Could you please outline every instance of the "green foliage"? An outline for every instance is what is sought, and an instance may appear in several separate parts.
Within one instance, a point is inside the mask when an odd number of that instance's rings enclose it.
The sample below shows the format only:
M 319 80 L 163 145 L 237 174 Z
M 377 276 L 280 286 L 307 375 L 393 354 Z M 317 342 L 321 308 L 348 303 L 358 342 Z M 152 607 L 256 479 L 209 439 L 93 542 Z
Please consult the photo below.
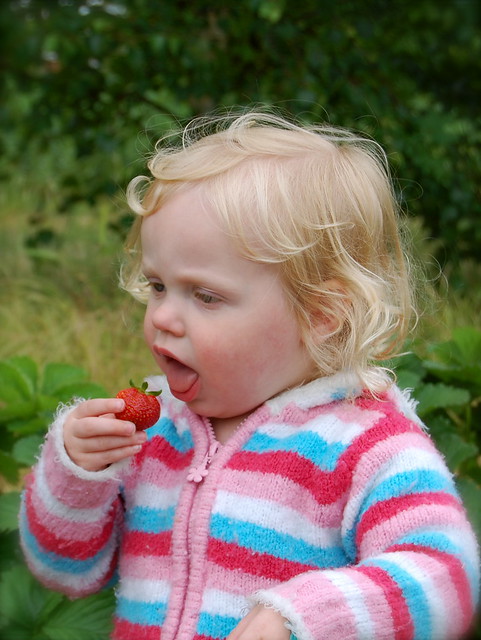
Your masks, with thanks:
M 25 566 L 18 564 L 0 574 L 0 635 L 11 640 L 84 640 L 106 640 L 109 635 L 114 604 L 114 593 L 110 590 L 80 600 L 70 601 L 60 594 L 45 588 L 36 581 Z
M 59 403 L 68 403 L 73 396 L 84 397 L 104 397 L 108 394 L 101 386 L 88 381 L 86 372 L 79 367 L 60 363 L 50 363 L 40 372 L 35 362 L 30 357 L 14 357 L 0 361 L 0 432 L 1 436 L 0 449 L 0 473 L 6 481 L 14 484 L 19 482 L 19 470 L 32 465 L 47 428 Z
M 327 120 L 371 134 L 386 147 L 399 180 L 399 193 L 409 212 L 422 216 L 430 233 L 443 240 L 437 259 L 455 264 L 459 258 L 477 258 L 481 238 L 480 207 L 481 132 L 478 99 L 481 87 L 481 47 L 480 4 L 451 0 L 434 6 L 431 0 L 368 0 L 361 5 L 353 0 L 340 3 L 294 2 L 287 0 L 246 0 L 217 3 L 151 2 L 144 0 L 90 0 L 80 3 L 57 0 L 15 0 L 1 5 L 4 97 L 0 115 L 4 141 L 0 173 L 6 181 L 19 174 L 38 185 L 40 210 L 51 205 L 52 182 L 62 186 L 56 207 L 68 213 L 74 201 L 115 195 L 131 176 L 144 169 L 138 158 L 151 150 L 153 141 L 179 121 L 217 108 L 260 102 L 277 105 L 307 120 Z M 35 239 L 40 245 L 50 237 L 42 234 L 41 219 Z
M 446 342 L 431 344 L 428 349 L 429 357 L 422 359 L 413 353 L 403 356 L 396 365 L 399 387 L 412 389 L 413 397 L 418 401 L 417 413 L 424 422 L 454 475 L 479 540 L 481 541 L 481 341 L 481 331 L 473 327 L 466 327 L 453 330 L 452 339 Z

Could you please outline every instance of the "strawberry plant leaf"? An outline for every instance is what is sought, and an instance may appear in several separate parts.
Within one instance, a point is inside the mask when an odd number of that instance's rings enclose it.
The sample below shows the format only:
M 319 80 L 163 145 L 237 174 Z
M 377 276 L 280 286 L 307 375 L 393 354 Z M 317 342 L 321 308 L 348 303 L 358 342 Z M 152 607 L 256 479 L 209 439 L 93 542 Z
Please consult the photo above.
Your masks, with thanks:
M 50 363 L 45 366 L 43 378 L 43 382 L 41 390 L 44 395 L 56 396 L 59 390 L 68 385 L 73 385 L 83 383 L 87 380 L 87 374 L 84 369 L 72 365 L 60 363 Z
M 475 457 L 479 452 L 477 446 L 473 443 L 467 442 L 454 432 L 446 432 L 438 436 L 436 440 L 438 447 L 445 458 L 447 464 L 451 471 L 456 472 L 458 471 L 463 463 L 471 458 Z
M 470 395 L 468 391 L 464 389 L 457 388 L 440 383 L 428 383 L 413 394 L 418 402 L 417 410 L 418 414 L 421 418 L 435 409 L 451 407 L 461 405 L 468 403 L 470 399 Z
M 11 531 L 15 531 L 18 527 L 18 514 L 20 506 L 20 492 L 8 492 L 0 495 L 0 531 L 6 532 Z
M 31 399 L 31 386 L 28 380 L 13 364 L 6 360 L 0 361 L 0 400 L 6 403 L 20 402 Z M 0 403 L 1 407 L 3 403 Z
M 105 591 L 89 597 L 73 601 L 65 600 L 62 604 L 49 614 L 42 629 L 48 640 L 86 640 L 84 638 L 107 639 L 112 628 L 112 621 L 115 599 L 112 591 Z
M 480 507 L 481 503 L 481 487 L 477 484 L 471 478 L 456 478 L 456 484 L 468 513 L 470 521 L 477 535 L 479 543 L 481 543 L 481 511 Z
M 28 467 L 32 466 L 35 462 L 39 452 L 40 447 L 44 440 L 44 438 L 37 434 L 33 434 L 18 440 L 14 445 L 12 451 L 12 455 L 17 462 Z

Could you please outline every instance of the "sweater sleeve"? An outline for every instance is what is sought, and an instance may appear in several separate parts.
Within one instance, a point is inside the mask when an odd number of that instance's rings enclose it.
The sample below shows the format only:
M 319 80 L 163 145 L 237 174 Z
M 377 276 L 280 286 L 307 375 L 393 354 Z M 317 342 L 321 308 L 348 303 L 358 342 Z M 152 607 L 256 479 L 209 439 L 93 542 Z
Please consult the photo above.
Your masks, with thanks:
M 20 513 L 20 540 L 27 563 L 33 574 L 47 587 L 64 593 L 71 597 L 79 597 L 94 593 L 109 583 L 115 573 L 119 529 L 122 525 L 123 509 L 119 493 L 120 487 L 120 476 L 127 466 L 124 462 L 116 464 L 101 472 L 88 472 L 74 464 L 70 459 L 63 445 L 63 425 L 66 416 L 73 406 L 60 409 L 47 437 L 38 461 L 26 481 Z
M 452 477 L 430 439 L 417 425 L 413 424 L 410 432 L 397 435 L 387 429 L 384 438 L 373 440 L 369 432 L 352 444 L 357 458 L 350 475 L 351 481 L 343 514 L 342 545 L 351 561 L 347 566 L 303 573 L 275 587 L 257 592 L 251 602 L 274 608 L 282 614 L 298 640 L 393 640 L 445 640 L 458 638 L 466 632 L 472 621 L 477 602 L 479 583 L 479 559 L 477 542 L 457 493 Z

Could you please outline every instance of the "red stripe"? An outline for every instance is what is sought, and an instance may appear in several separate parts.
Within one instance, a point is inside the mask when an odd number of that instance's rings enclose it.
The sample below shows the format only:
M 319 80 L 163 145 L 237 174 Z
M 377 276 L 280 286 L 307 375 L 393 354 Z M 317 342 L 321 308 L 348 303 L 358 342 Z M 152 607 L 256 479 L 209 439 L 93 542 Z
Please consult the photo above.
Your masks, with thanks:
M 115 618 L 115 624 L 112 636 L 112 640 L 160 640 L 162 635 L 162 629 L 157 626 L 147 626 L 131 623 L 123 619 Z
M 435 559 L 445 565 L 449 573 L 451 581 L 457 592 L 459 601 L 463 614 L 463 631 L 466 631 L 469 627 L 474 610 L 473 593 L 465 570 L 462 561 L 452 554 L 429 547 L 409 543 L 390 546 L 386 551 L 388 552 L 403 551 L 409 551 L 424 554 Z
M 392 497 L 385 501 L 378 502 L 370 507 L 362 517 L 357 529 L 356 538 L 356 546 L 360 548 L 363 538 L 368 531 L 380 523 L 396 516 L 403 511 L 407 511 L 413 508 L 426 505 L 443 506 L 449 506 L 454 507 L 458 512 L 462 509 L 456 497 L 444 492 L 425 492 L 409 495 Z M 428 510 L 425 517 L 428 519 Z
M 161 459 L 164 464 L 169 468 L 175 470 L 181 470 L 190 466 L 195 451 L 191 449 L 186 452 L 181 452 L 174 447 L 164 438 L 160 436 L 154 436 L 147 446 L 138 454 L 136 462 L 140 465 L 144 457 L 148 457 L 157 460 Z
M 225 568 L 232 570 L 240 570 L 255 576 L 259 576 L 275 580 L 282 581 L 288 580 L 306 571 L 312 570 L 314 567 L 291 561 L 277 558 L 269 554 L 256 552 L 237 545 L 234 543 L 229 543 L 210 538 L 208 546 L 208 559 Z
M 322 504 L 331 504 L 337 502 L 342 495 L 347 491 L 351 475 L 350 471 L 344 464 L 338 464 L 334 472 L 321 471 L 315 464 L 296 453 L 283 451 L 274 451 L 262 453 L 242 451 L 233 456 L 228 464 L 229 468 L 241 471 L 250 471 L 280 475 L 296 483 L 311 492 L 315 499 Z
M 388 573 L 379 567 L 369 566 L 359 566 L 355 568 L 381 587 L 391 610 L 391 614 L 395 635 L 394 640 L 411 640 L 414 636 L 414 627 L 408 605 L 405 600 L 402 591 L 395 581 L 390 577 Z
M 294 452 L 276 450 L 263 452 L 242 451 L 234 455 L 228 463 L 228 468 L 243 471 L 257 471 L 263 473 L 274 473 L 288 478 L 311 492 L 317 501 L 321 504 L 331 504 L 338 501 L 349 489 L 351 484 L 352 473 L 361 457 L 380 442 L 384 441 L 391 436 L 395 436 L 405 433 L 417 433 L 421 439 L 427 439 L 426 435 L 414 424 L 402 415 L 388 402 L 382 403 L 378 401 L 361 398 L 357 403 L 368 410 L 383 411 L 384 415 L 380 418 L 374 426 L 354 439 L 347 449 L 339 458 L 336 468 L 332 471 L 323 471 L 309 460 Z
M 151 533 L 136 531 L 127 531 L 124 535 L 122 546 L 122 554 L 131 554 L 137 556 L 168 556 L 171 552 L 172 531 L 168 531 L 157 533 Z
M 87 540 L 72 540 L 68 538 L 64 538 L 51 531 L 41 524 L 36 515 L 32 502 L 32 495 L 30 491 L 26 494 L 26 506 L 29 528 L 35 537 L 46 551 L 54 552 L 57 556 L 78 560 L 85 560 L 90 558 L 97 554 L 107 543 L 111 536 L 115 519 L 115 515 L 107 522 L 98 535 L 92 537 Z M 92 529 L 97 528 L 93 522 Z M 114 504 L 114 508 L 118 508 L 118 504 Z M 85 526 L 80 522 L 78 526 Z M 71 527 L 74 523 L 68 522 Z

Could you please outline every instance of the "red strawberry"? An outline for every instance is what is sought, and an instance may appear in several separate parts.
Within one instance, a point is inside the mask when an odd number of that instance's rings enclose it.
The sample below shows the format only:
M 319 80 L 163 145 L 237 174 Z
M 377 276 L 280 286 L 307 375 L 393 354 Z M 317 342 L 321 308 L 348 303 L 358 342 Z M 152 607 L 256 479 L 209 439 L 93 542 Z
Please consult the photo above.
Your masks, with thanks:
M 140 388 L 135 386 L 131 379 L 131 387 L 122 390 L 117 393 L 116 397 L 124 399 L 125 403 L 125 407 L 123 411 L 115 414 L 118 419 L 130 421 L 135 424 L 137 430 L 144 430 L 154 425 L 160 417 L 161 408 L 157 396 L 162 392 L 146 392 L 148 384 L 145 381 Z

